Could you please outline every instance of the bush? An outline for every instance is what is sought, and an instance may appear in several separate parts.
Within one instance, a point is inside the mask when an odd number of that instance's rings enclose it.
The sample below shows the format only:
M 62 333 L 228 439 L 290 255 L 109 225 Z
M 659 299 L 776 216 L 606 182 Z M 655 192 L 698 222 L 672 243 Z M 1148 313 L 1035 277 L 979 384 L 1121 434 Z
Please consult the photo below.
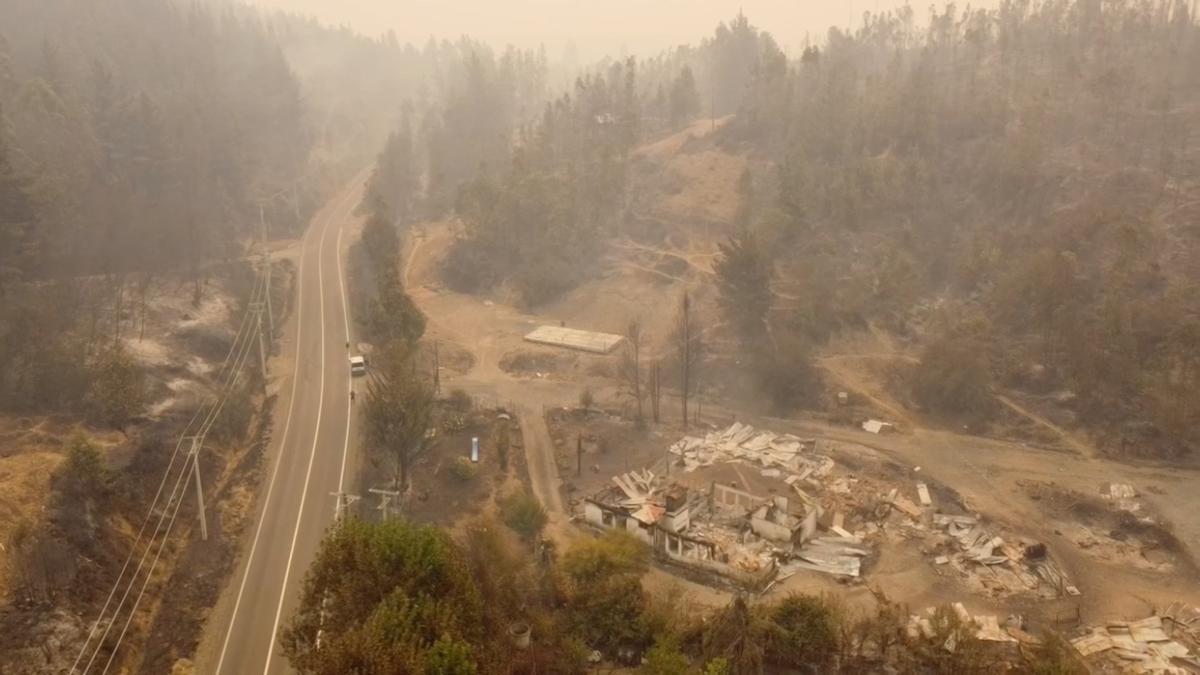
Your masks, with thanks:
M 450 466 L 449 471 L 451 476 L 462 482 L 467 482 L 473 480 L 477 474 L 477 465 L 468 458 L 464 456 L 459 456 Z
M 462 641 L 453 639 L 444 634 L 438 641 L 434 643 L 426 653 L 424 659 L 424 674 L 429 675 L 474 675 L 477 671 L 476 665 L 472 655 L 470 645 Z
M 582 409 L 587 410 L 591 409 L 595 402 L 594 395 L 590 389 L 591 388 L 586 388 L 579 394 L 579 404 Z
M 52 499 L 52 518 L 70 542 L 76 546 L 88 551 L 97 539 L 102 515 L 108 505 L 109 483 L 109 473 L 102 454 L 81 432 L 73 437 L 67 450 L 67 459 L 55 474 L 54 481 L 55 493 Z
M 704 675 L 731 675 L 731 667 L 727 658 L 719 657 L 708 662 L 705 666 L 704 671 Z
M 99 451 L 83 433 L 77 433 L 72 439 L 67 450 L 67 458 L 59 472 L 60 484 L 62 491 L 81 499 L 95 499 L 104 495 L 107 489 L 108 470 Z
M 501 420 L 497 429 L 495 445 L 501 468 L 507 470 L 509 457 L 510 443 L 508 422 L 505 420 Z
M 574 631 L 585 643 L 611 655 L 621 647 L 637 646 L 644 649 L 650 638 L 641 630 L 638 620 L 645 607 L 645 594 L 638 577 L 630 575 L 619 575 L 576 589 L 569 602 L 569 613 Z
M 975 339 L 947 337 L 936 340 L 926 348 L 914 375 L 913 388 L 914 397 L 923 405 L 932 411 L 953 416 L 984 416 L 992 406 L 992 382 L 986 347 Z
M 573 582 L 580 585 L 586 585 L 590 582 L 618 575 L 640 575 L 646 570 L 648 561 L 648 548 L 627 532 L 616 530 L 607 530 L 603 536 L 597 539 L 585 539 L 574 544 L 566 553 L 563 563 L 563 569 Z
M 524 539 L 531 542 L 538 536 L 548 521 L 548 515 L 544 508 L 535 497 L 524 491 L 520 491 L 511 495 L 505 499 L 501 506 L 502 515 L 504 522 Z
M 464 390 L 460 388 L 456 388 L 451 391 L 447 397 L 446 402 L 448 407 L 453 410 L 463 413 L 473 410 L 474 404 L 472 397 Z
M 456 434 L 465 431 L 467 427 L 467 420 L 465 416 L 461 414 L 445 416 L 441 421 L 441 427 L 443 432 L 447 434 Z
M 654 645 L 647 653 L 640 672 L 650 675 L 687 675 L 690 671 L 687 658 L 680 650 L 676 641 L 669 638 L 659 638 Z
M 145 404 L 146 393 L 143 373 L 141 369 L 120 343 L 101 352 L 90 365 L 91 386 L 89 394 L 95 415 L 102 421 L 122 431 L 134 416 L 141 414 Z
M 810 404 L 815 400 L 820 390 L 821 378 L 813 364 L 808 346 L 800 337 L 786 333 L 778 336 L 776 349 L 765 346 L 762 351 L 757 351 L 751 356 L 755 378 L 764 395 L 768 396 L 776 413 L 787 414 L 803 404 Z
M 827 664 L 838 650 L 840 620 L 836 608 L 823 598 L 804 595 L 791 595 L 774 607 L 771 614 L 772 619 L 779 629 L 774 635 L 768 650 L 771 661 L 781 665 L 799 667 L 807 664 Z

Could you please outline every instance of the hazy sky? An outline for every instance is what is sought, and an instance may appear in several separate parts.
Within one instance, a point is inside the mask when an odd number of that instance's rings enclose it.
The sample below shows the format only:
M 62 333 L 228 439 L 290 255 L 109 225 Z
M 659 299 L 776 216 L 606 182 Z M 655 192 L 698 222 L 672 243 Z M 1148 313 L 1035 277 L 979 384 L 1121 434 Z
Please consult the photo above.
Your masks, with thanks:
M 288 9 L 316 16 L 328 23 L 345 24 L 373 36 L 392 28 L 402 40 L 421 44 L 430 36 L 453 38 L 466 34 L 499 46 L 512 43 L 527 46 L 544 44 L 552 57 L 561 56 L 568 41 L 574 40 L 581 56 L 590 59 L 605 54 L 645 55 L 672 45 L 692 42 L 710 33 L 719 21 L 728 19 L 742 9 L 754 24 L 772 33 L 784 48 L 795 49 L 810 33 L 817 41 L 831 25 L 845 26 L 861 21 L 861 12 L 890 9 L 910 3 L 922 18 L 932 0 L 743 0 L 736 2 L 701 0 L 256 0 L 260 5 Z M 996 0 L 974 0 L 973 7 L 994 5 Z

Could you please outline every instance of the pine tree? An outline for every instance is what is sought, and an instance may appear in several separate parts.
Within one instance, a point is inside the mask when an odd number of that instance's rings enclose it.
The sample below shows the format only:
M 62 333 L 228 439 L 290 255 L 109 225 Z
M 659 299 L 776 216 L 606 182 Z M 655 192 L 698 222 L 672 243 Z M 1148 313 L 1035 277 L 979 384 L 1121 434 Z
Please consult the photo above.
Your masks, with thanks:
M 31 234 L 35 216 L 34 208 L 28 194 L 28 181 L 17 173 L 9 160 L 6 139 L 0 133 L 0 298 L 5 295 L 8 287 L 22 278 L 24 270 L 28 269 L 31 256 Z M 4 112 L 0 109 L 0 121 Z
M 765 333 L 766 322 L 772 299 L 770 285 L 773 274 L 772 264 L 749 229 L 741 228 L 719 247 L 719 255 L 714 265 L 719 295 L 719 304 L 727 319 L 747 347 L 755 346 Z
M 671 86 L 669 101 L 669 111 L 670 123 L 674 128 L 693 120 L 700 110 L 700 97 L 691 67 L 685 64 Z

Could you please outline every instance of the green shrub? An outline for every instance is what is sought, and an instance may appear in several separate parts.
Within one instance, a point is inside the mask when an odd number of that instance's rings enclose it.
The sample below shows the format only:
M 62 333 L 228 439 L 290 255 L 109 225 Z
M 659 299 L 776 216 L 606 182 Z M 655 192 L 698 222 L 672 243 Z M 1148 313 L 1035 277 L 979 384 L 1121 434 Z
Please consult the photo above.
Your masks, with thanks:
M 468 458 L 469 457 L 461 456 L 456 458 L 449 468 L 450 475 L 461 482 L 467 482 L 473 480 L 477 474 L 477 465 Z
M 774 632 L 769 648 L 769 658 L 777 664 L 798 667 L 808 664 L 826 664 L 838 650 L 839 626 L 839 616 L 836 608 L 823 598 L 809 595 L 791 595 L 774 607 L 771 613 L 771 618 L 780 630 Z
M 429 675 L 475 675 L 477 668 L 472 656 L 470 645 L 462 641 L 453 639 L 444 634 L 438 641 L 434 643 L 426 653 L 424 659 L 424 674 Z
M 678 643 L 670 638 L 660 638 L 646 654 L 645 661 L 639 671 L 648 675 L 687 675 L 690 669 L 687 658 L 680 650 Z
M 543 506 L 535 497 L 524 491 L 520 491 L 511 495 L 503 501 L 501 508 L 502 516 L 505 523 L 527 541 L 533 541 L 545 526 L 548 520 L 548 516 Z

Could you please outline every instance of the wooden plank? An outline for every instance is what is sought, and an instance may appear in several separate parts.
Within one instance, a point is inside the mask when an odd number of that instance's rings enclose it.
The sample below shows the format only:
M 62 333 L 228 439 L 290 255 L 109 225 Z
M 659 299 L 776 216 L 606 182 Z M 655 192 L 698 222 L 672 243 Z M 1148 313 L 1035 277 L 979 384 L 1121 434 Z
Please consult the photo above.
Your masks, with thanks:
M 922 513 L 919 507 L 918 507 L 909 500 L 902 496 L 896 496 L 891 501 L 892 505 L 899 510 L 915 519 L 919 519 Z
M 923 482 L 918 482 L 916 485 L 920 504 L 923 506 L 932 506 L 932 499 L 927 484 Z

